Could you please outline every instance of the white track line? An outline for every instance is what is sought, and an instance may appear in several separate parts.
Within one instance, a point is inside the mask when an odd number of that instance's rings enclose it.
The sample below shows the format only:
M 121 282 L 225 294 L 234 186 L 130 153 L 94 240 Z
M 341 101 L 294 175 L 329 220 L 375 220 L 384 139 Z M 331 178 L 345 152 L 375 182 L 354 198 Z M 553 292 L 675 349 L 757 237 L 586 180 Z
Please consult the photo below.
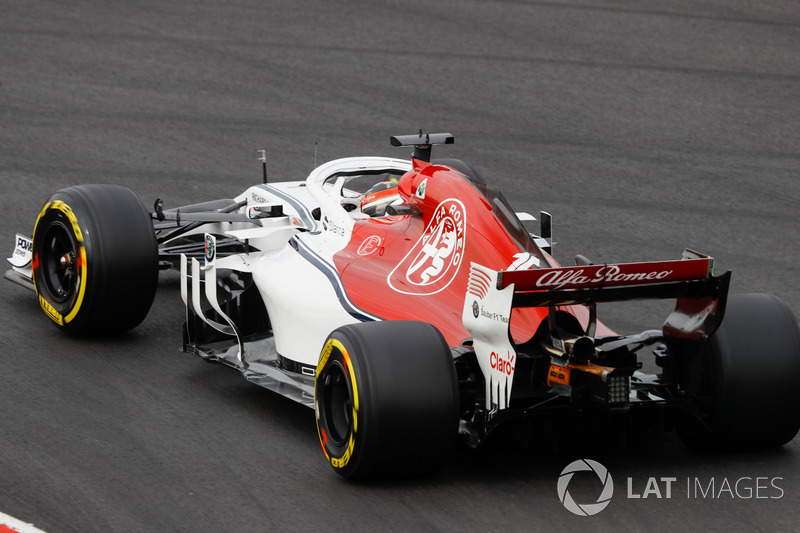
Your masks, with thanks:
M 46 533 L 32 525 L 0 512 L 0 524 L 16 531 L 19 533 Z

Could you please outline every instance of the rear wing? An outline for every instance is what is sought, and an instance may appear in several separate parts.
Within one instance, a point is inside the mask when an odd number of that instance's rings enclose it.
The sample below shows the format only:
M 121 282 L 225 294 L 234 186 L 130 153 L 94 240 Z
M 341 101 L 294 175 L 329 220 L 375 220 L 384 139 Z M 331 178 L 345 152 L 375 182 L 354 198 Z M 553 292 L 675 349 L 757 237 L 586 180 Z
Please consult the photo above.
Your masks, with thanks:
M 585 335 L 592 338 L 596 332 L 596 303 L 641 299 L 676 299 L 675 309 L 663 325 L 663 335 L 673 338 L 702 343 L 715 332 L 722 320 L 730 279 L 730 271 L 718 277 L 713 275 L 713 258 L 686 249 L 682 260 L 576 266 L 514 271 L 495 271 L 472 262 L 462 317 L 462 322 L 471 335 L 476 356 L 486 379 L 487 408 L 505 409 L 509 404 L 515 366 L 516 353 L 510 333 L 511 310 L 518 307 L 548 307 L 549 325 L 555 346 L 565 349 L 556 331 L 556 306 L 585 305 L 589 307 L 589 321 Z
M 638 299 L 696 298 L 716 289 L 718 278 L 712 277 L 713 261 L 711 257 L 687 250 L 681 260 L 633 263 L 592 265 L 531 270 L 498 272 L 496 286 L 500 290 L 513 285 L 514 297 L 512 301 L 512 307 L 542 307 L 598 303 Z

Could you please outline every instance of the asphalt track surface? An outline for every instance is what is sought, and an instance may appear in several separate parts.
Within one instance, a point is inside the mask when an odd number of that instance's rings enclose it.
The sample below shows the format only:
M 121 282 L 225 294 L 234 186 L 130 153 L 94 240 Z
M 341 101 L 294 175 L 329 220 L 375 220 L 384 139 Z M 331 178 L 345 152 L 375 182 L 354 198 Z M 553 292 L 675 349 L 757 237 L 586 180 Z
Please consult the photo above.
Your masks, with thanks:
M 0 241 L 10 256 L 15 232 L 28 233 L 48 194 L 70 184 L 105 182 L 127 185 L 149 206 L 157 196 L 174 206 L 234 195 L 260 179 L 257 149 L 268 150 L 270 180 L 303 179 L 317 162 L 353 155 L 409 155 L 388 145 L 388 136 L 425 130 L 453 132 L 457 143 L 436 153 L 469 161 L 507 194 L 516 209 L 554 213 L 557 257 L 566 264 L 579 252 L 598 262 L 678 258 L 685 246 L 714 255 L 718 272 L 733 269 L 733 291 L 775 293 L 800 315 L 800 5 L 790 1 L 456 1 L 133 1 L 110 3 L 97 0 L 0 0 Z M 32 293 L 4 281 L 0 285 L 0 511 L 50 532 L 211 531 L 554 531 L 797 530 L 800 505 L 800 438 L 777 451 L 713 456 L 690 453 L 670 434 L 656 448 L 633 452 L 590 446 L 567 452 L 528 454 L 512 447 L 475 454 L 459 451 L 436 477 L 392 483 L 352 484 L 339 479 L 322 459 L 311 411 L 244 381 L 238 373 L 179 353 L 182 310 L 176 274 L 164 275 L 152 312 L 139 329 L 117 338 L 75 339 L 60 335 L 40 311 Z M 559 501 L 555 485 L 565 465 L 583 456 L 602 462 L 613 476 L 615 492 L 609 507 L 594 517 L 574 517 Z M 603 306 L 600 317 L 624 333 L 659 327 L 669 308 L 662 302 Z M 590 478 L 569 487 L 576 499 L 592 500 L 598 493 Z M 669 499 L 664 478 L 675 478 Z

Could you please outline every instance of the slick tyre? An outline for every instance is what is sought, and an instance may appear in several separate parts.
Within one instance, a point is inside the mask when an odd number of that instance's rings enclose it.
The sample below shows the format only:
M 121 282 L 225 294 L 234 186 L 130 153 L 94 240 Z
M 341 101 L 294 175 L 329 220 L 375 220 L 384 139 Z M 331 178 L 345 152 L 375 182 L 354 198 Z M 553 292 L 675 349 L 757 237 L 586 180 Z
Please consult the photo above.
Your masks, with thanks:
M 45 313 L 59 329 L 76 334 L 112 334 L 129 330 L 141 323 L 151 307 L 157 286 L 158 270 L 158 249 L 150 217 L 140 201 L 129 189 L 114 185 L 84 185 L 61 189 L 46 202 L 37 219 L 33 235 L 33 255 L 32 266 L 34 282 L 40 304 Z
M 762 294 L 737 294 L 729 297 L 723 322 L 703 351 L 705 370 L 703 395 L 710 399 L 705 425 L 689 424 L 678 427 L 678 434 L 686 444 L 693 448 L 706 451 L 763 449 L 780 446 L 794 438 L 800 428 L 800 332 L 796 318 L 786 305 L 774 296 Z
M 346 478 L 359 480 L 404 477 L 429 473 L 440 468 L 454 447 L 458 426 L 458 397 L 455 370 L 451 352 L 439 331 L 429 324 L 418 322 L 387 321 L 348 325 L 335 330 L 328 338 L 320 356 L 315 385 L 315 405 L 318 433 L 326 458 L 336 472 Z

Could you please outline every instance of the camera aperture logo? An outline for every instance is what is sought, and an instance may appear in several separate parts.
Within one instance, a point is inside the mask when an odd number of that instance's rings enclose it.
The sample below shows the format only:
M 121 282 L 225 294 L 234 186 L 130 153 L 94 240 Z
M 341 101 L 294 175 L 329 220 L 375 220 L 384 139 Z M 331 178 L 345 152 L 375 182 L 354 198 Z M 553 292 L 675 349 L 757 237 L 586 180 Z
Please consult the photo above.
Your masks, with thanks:
M 610 503 L 614 490 L 612 477 L 606 468 L 598 462 L 590 459 L 580 459 L 571 463 L 561 472 L 557 486 L 558 495 L 560 500 L 567 510 L 579 516 L 592 516 L 604 510 Z M 600 495 L 594 503 L 577 503 L 570 494 L 568 487 L 575 473 L 589 471 L 594 473 L 603 485 Z

